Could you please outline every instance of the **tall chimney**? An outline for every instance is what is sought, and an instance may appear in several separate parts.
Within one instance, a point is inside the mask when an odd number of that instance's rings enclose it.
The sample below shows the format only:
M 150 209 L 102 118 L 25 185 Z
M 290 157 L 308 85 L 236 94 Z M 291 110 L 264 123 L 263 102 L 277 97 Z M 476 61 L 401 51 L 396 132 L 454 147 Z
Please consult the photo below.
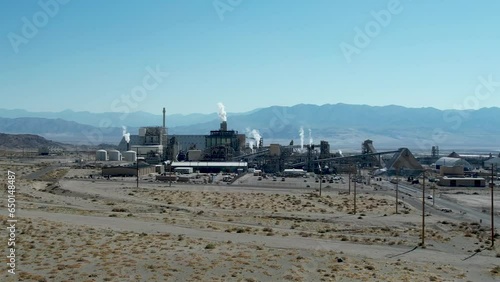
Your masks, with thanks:
M 227 123 L 226 121 L 222 121 L 220 125 L 220 130 L 223 131 L 227 131 Z
M 165 120 L 166 112 L 165 107 L 163 107 L 163 128 L 165 128 Z
M 130 144 L 131 143 L 127 142 L 127 146 L 126 151 L 129 151 L 130 149 Z

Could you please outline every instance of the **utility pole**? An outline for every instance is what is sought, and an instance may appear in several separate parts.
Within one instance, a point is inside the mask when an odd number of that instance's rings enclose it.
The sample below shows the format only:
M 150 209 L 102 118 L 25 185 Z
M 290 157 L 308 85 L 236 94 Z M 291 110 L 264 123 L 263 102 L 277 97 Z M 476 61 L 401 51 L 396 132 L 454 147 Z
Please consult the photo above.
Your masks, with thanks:
M 492 162 L 491 169 L 491 179 L 490 183 L 491 193 L 491 246 L 493 249 L 494 245 L 495 234 L 494 223 L 494 184 L 493 180 L 494 176 L 494 166 Z
M 422 196 L 422 226 L 421 243 L 421 247 L 424 248 L 425 248 L 425 177 L 426 177 L 425 173 L 426 171 L 424 169 L 423 177 Z
M 170 161 L 169 168 L 169 187 L 171 187 L 172 181 L 172 161 Z
M 351 172 L 352 166 L 353 165 L 349 164 L 348 173 L 349 171 L 348 175 L 349 179 L 348 180 L 348 185 L 349 189 L 348 191 L 348 195 L 350 195 L 351 189 Z
M 433 208 L 435 205 L 435 192 L 436 188 L 435 184 L 432 184 L 431 188 L 433 191 Z
M 357 184 L 356 186 L 357 180 L 357 166 L 360 164 L 356 164 L 356 175 L 354 183 L 354 214 L 356 214 L 356 188 Z
M 136 147 L 136 171 L 137 175 L 136 182 L 136 187 L 139 188 L 139 160 L 138 147 Z
M 399 184 L 399 170 L 400 169 L 396 168 L 396 179 L 397 177 L 396 182 L 396 214 L 398 214 L 398 203 L 399 199 L 398 194 L 399 186 L 398 188 Z
M 354 182 L 354 214 L 356 214 L 356 179 Z
M 320 182 L 319 193 L 320 198 L 322 194 L 322 186 L 323 176 L 321 166 L 322 165 L 318 164 L 320 172 Z

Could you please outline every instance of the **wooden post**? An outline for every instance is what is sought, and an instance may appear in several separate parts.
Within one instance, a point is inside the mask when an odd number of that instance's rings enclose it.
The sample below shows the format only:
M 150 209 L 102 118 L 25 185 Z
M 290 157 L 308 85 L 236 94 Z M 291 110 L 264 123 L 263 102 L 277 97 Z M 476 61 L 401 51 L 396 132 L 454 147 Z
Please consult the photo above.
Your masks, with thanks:
M 424 172 L 423 177 L 422 196 L 422 226 L 421 243 L 421 247 L 424 248 L 425 246 L 425 176 L 426 178 L 425 171 Z
M 495 234 L 494 221 L 494 180 L 493 182 L 494 174 L 494 166 L 492 163 L 491 168 L 491 179 L 490 183 L 491 193 L 491 246 L 493 249 L 494 245 Z

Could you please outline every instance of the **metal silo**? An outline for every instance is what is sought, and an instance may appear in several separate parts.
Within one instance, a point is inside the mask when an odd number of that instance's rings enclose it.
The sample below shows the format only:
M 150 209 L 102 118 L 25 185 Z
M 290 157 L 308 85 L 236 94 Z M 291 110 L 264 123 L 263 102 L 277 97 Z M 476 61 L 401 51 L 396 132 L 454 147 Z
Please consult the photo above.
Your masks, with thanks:
M 115 150 L 111 150 L 108 152 L 109 156 L 109 161 L 121 161 L 121 153 L 119 151 Z
M 124 161 L 131 162 L 135 162 L 137 160 L 137 156 L 136 151 L 127 151 L 123 153 L 123 155 Z
M 107 161 L 107 151 L 103 150 L 100 150 L 96 151 L 96 161 Z

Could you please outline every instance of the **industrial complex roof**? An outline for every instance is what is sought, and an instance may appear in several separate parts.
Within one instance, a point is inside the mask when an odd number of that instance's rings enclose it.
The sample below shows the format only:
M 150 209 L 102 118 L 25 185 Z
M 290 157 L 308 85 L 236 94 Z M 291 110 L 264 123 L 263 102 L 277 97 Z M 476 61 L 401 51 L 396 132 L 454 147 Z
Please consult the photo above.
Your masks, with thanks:
M 460 158 L 444 157 L 442 157 L 436 161 L 436 166 L 445 166 L 449 167 L 458 166 L 464 166 L 464 168 L 471 169 L 473 168 L 471 164 L 468 162 Z
M 249 166 L 247 162 L 201 162 L 194 161 L 190 162 L 172 162 L 172 166 L 175 167 L 245 167 Z
M 484 163 L 486 167 L 491 166 L 491 164 L 496 165 L 496 166 L 500 165 L 500 157 L 493 157 L 493 158 L 486 160 Z

